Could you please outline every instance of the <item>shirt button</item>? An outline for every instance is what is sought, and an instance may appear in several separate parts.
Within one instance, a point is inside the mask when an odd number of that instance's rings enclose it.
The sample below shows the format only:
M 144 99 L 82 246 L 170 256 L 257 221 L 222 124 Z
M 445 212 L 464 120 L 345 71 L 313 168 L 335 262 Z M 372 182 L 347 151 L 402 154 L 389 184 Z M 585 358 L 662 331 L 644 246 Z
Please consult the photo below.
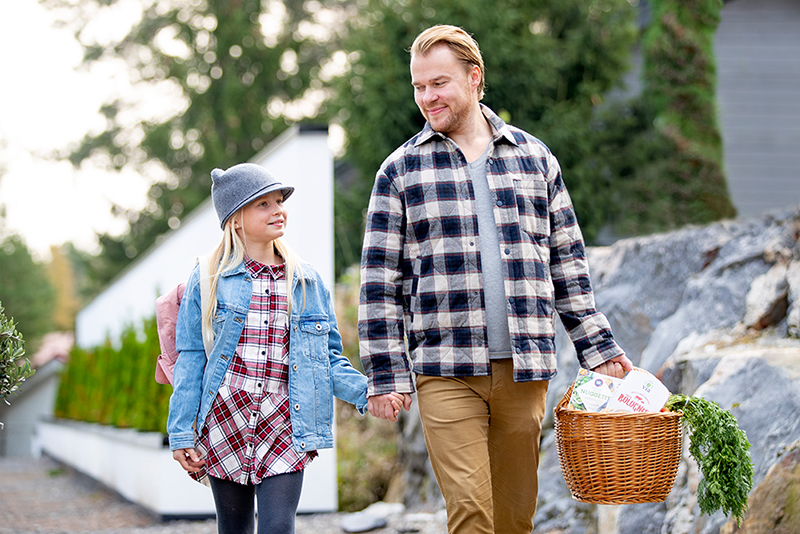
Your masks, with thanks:
M 508 255 L 509 253 L 510 255 L 510 249 L 506 248 L 504 251 L 504 253 Z
M 474 246 L 474 242 L 471 242 L 470 241 L 469 246 Z
M 502 200 L 497 200 L 496 204 L 498 205 L 496 206 L 502 206 L 503 204 Z

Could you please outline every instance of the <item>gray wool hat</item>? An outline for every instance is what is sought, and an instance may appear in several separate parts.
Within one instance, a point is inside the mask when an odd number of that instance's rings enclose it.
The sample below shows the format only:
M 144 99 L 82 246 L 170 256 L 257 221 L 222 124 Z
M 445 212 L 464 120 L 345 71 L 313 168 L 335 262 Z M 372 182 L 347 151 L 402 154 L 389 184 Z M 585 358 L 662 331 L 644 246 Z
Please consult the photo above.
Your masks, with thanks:
M 251 201 L 273 191 L 280 190 L 283 194 L 284 201 L 293 193 L 294 187 L 284 185 L 275 178 L 260 165 L 251 163 L 242 163 L 233 166 L 226 170 L 215 169 L 211 172 L 212 182 L 211 192 L 214 205 L 220 221 L 220 226 L 224 229 L 225 224 L 232 215 Z

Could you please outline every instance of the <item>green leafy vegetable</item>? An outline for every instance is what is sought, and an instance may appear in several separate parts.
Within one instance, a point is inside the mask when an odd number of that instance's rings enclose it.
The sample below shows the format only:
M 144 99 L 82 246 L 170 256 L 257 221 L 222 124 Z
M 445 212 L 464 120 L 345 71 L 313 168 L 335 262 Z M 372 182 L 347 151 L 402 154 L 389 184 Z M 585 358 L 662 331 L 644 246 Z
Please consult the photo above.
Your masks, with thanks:
M 698 487 L 698 503 L 702 513 L 709 515 L 720 509 L 728 516 L 733 516 L 739 525 L 747 508 L 747 498 L 753 486 L 754 469 L 749 453 L 750 444 L 744 431 L 740 429 L 734 416 L 728 411 L 721 408 L 717 403 L 698 397 L 679 395 L 672 395 L 665 406 L 670 410 L 683 412 L 683 422 L 690 435 L 689 452 L 698 465 L 703 477 Z

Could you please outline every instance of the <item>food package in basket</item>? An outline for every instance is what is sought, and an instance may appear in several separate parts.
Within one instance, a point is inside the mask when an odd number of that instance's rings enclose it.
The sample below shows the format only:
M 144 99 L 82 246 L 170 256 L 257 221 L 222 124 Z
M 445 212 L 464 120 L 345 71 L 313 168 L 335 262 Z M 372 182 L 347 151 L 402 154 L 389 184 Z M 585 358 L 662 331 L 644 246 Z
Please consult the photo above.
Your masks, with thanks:
M 640 413 L 653 412 L 658 412 L 663 408 L 670 396 L 669 390 L 654 376 L 648 372 L 641 370 L 637 370 L 628 373 L 624 379 L 620 381 L 611 398 L 606 405 L 604 411 L 616 411 Z
M 578 372 L 573 388 L 569 402 L 569 406 L 575 409 L 589 411 L 601 411 L 610 399 L 616 388 L 620 380 L 606 375 L 581 368 Z

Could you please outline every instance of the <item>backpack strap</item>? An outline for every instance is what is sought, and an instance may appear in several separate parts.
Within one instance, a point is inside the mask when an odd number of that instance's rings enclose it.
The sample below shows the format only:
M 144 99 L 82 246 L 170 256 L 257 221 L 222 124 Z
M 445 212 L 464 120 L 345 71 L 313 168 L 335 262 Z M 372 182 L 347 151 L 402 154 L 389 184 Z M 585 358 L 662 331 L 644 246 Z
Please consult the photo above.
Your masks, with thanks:
M 211 285 L 209 265 L 209 257 L 205 256 L 198 256 L 197 260 L 199 265 L 200 275 L 201 308 L 204 312 L 207 308 L 209 301 L 211 289 Z M 207 360 L 211 353 L 213 345 L 213 339 L 207 331 L 206 324 L 201 316 L 202 332 L 202 336 Z

